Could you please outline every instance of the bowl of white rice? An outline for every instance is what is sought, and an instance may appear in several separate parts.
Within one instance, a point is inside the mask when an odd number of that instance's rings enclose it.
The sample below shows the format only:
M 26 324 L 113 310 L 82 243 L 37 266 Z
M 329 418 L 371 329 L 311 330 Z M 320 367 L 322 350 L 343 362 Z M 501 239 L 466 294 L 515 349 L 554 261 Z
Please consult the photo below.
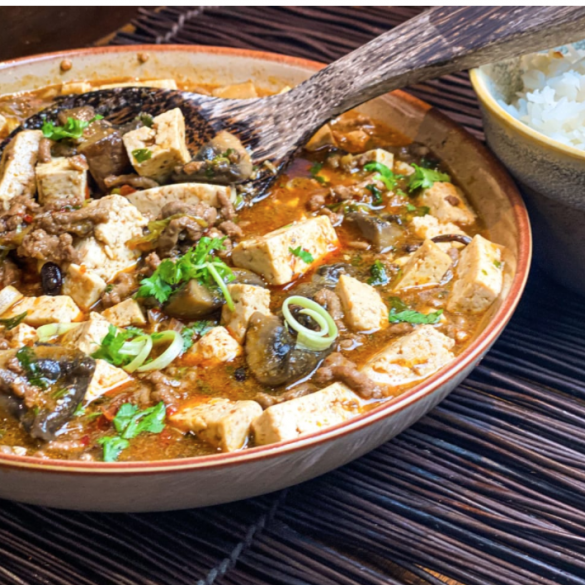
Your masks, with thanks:
M 585 295 L 585 41 L 574 45 L 561 47 L 547 52 L 536 53 L 493 64 L 471 71 L 471 81 L 480 101 L 487 143 L 521 185 L 530 213 L 534 232 L 535 258 L 545 271 L 564 285 Z

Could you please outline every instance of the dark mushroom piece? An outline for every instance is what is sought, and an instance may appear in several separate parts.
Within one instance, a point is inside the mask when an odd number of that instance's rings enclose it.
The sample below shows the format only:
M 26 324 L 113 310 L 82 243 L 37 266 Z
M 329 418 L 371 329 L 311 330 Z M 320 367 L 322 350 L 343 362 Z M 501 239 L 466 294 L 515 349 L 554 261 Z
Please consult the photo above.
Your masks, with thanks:
M 20 420 L 24 429 L 34 438 L 50 441 L 54 439 L 58 431 L 73 417 L 76 410 L 84 398 L 95 370 L 95 360 L 76 350 L 72 350 L 53 345 L 42 345 L 32 348 L 4 351 L 0 356 L 0 405 Z
M 466 245 L 470 244 L 472 240 L 470 236 L 458 234 L 446 234 L 442 235 L 436 236 L 430 239 L 435 243 L 456 242 Z
M 352 212 L 347 215 L 346 219 L 355 224 L 362 236 L 376 247 L 379 252 L 393 247 L 404 234 L 404 228 L 399 217 L 390 215 L 384 217 L 369 215 L 358 212 Z
M 251 316 L 246 337 L 245 349 L 247 365 L 257 380 L 262 384 L 270 386 L 277 386 L 292 382 L 310 374 L 329 353 L 331 349 L 323 351 L 312 351 L 296 347 L 296 338 L 288 329 L 280 317 L 256 312 Z
M 251 176 L 253 169 L 250 155 L 236 136 L 225 131 L 222 131 L 200 149 L 195 156 L 193 160 L 182 167 L 176 168 L 172 178 L 172 182 L 201 182 L 223 184 L 241 183 Z

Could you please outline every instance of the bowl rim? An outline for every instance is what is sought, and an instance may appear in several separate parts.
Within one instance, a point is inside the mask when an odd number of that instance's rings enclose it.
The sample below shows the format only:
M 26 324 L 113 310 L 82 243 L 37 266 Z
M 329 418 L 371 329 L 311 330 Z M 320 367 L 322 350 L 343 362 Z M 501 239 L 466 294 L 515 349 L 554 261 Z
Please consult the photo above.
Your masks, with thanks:
M 542 133 L 532 128 L 513 116 L 500 105 L 490 89 L 488 81 L 491 77 L 483 70 L 483 66 L 469 70 L 470 80 L 473 88 L 482 104 L 496 116 L 500 118 L 502 122 L 512 127 L 527 138 L 543 144 L 552 149 L 557 151 L 563 155 L 582 160 L 585 159 L 585 151 L 565 144 Z
M 0 469 L 20 468 L 35 472 L 81 475 L 142 475 L 187 472 L 247 464 L 324 445 L 338 438 L 363 429 L 408 407 L 430 396 L 472 364 L 479 361 L 505 327 L 518 304 L 527 281 L 532 253 L 532 238 L 527 210 L 515 185 L 505 169 L 481 142 L 441 112 L 407 93 L 398 90 L 392 93 L 426 114 L 435 117 L 461 139 L 479 151 L 491 176 L 495 178 L 510 201 L 518 231 L 518 246 L 517 269 L 508 294 L 485 328 L 463 352 L 450 365 L 399 396 L 349 420 L 301 437 L 278 443 L 240 451 L 180 459 L 110 463 L 91 461 L 50 460 L 26 456 L 0 454 Z M 88 54 L 143 52 L 169 52 L 176 51 L 206 53 L 236 57 L 244 57 L 293 65 L 316 71 L 324 67 L 323 63 L 269 52 L 210 46 L 188 45 L 126 45 L 69 50 L 29 56 L 0 63 L 0 71 L 9 67 L 58 58 L 72 58 Z

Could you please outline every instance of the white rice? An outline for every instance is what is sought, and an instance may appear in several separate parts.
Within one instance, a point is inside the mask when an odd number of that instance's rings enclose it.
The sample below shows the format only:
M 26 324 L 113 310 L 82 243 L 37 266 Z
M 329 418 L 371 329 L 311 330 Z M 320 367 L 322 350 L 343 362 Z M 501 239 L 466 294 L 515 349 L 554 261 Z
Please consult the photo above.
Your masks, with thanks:
M 498 100 L 501 106 L 513 116 L 534 129 L 566 145 L 585 150 L 585 50 L 578 50 L 569 46 L 564 54 L 552 49 L 547 53 L 530 54 L 521 58 L 522 81 L 523 87 L 511 104 Z

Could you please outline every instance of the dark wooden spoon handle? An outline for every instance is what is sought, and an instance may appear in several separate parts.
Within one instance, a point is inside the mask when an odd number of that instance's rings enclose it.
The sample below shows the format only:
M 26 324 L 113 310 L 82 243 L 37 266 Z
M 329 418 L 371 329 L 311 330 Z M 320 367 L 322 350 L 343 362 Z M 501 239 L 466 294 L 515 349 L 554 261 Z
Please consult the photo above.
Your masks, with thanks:
M 364 102 L 394 89 L 418 83 L 428 79 L 518 55 L 578 40 L 585 37 L 585 7 L 469 7 L 435 7 L 382 35 L 330 65 L 290 92 L 291 105 L 302 122 L 302 126 L 314 129 L 329 119 Z

